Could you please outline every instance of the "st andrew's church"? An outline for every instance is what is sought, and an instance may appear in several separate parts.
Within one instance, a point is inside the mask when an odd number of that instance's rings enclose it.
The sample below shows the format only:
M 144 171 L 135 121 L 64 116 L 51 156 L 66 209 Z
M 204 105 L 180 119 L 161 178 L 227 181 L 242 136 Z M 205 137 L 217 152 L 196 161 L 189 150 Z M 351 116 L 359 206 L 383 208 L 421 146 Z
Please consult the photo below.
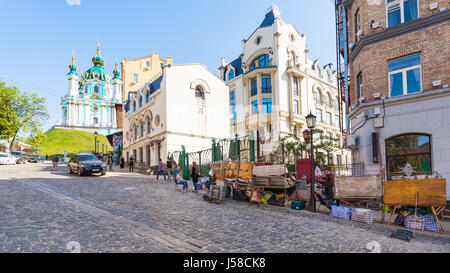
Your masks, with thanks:
M 108 135 L 118 132 L 118 111 L 121 111 L 122 97 L 122 82 L 117 61 L 116 62 L 112 79 L 105 70 L 104 65 L 105 62 L 100 53 L 100 45 L 97 45 L 97 54 L 92 59 L 93 67 L 79 75 L 75 63 L 75 57 L 72 55 L 72 62 L 69 67 L 70 70 L 68 74 L 69 88 L 65 96 L 61 98 L 62 112 L 62 120 L 61 125 L 54 127 L 89 131 L 92 132 L 97 131 L 99 134 Z

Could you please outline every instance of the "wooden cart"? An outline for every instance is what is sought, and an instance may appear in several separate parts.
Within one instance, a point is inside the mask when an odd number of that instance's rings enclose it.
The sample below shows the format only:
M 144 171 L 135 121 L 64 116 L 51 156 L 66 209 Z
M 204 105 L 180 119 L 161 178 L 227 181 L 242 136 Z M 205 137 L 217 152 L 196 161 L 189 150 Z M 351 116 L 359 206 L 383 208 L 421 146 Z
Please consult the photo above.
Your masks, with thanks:
M 433 214 L 439 226 L 441 232 L 444 232 L 443 228 L 437 216 L 445 209 L 446 203 L 446 179 L 424 179 L 422 180 L 408 180 L 386 181 L 384 183 L 384 204 L 388 207 L 391 214 L 389 221 L 389 225 L 391 222 L 398 206 L 425 206 L 430 207 Z
M 356 206 L 361 206 L 366 205 L 366 208 L 370 203 L 376 207 L 381 209 L 382 205 L 383 187 L 382 180 L 380 175 L 376 175 L 374 176 L 337 176 L 335 180 L 334 197 L 342 203 L 349 205 Z

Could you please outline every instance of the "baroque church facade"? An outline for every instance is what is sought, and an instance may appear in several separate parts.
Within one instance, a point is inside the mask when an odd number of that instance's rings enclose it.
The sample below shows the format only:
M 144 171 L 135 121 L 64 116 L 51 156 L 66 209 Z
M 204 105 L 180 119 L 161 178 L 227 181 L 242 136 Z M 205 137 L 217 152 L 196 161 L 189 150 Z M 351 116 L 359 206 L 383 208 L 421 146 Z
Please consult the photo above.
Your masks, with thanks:
M 120 112 L 122 108 L 122 81 L 117 61 L 116 62 L 112 78 L 109 76 L 104 67 L 104 60 L 100 53 L 100 45 L 97 45 L 97 54 L 92 58 L 93 66 L 84 73 L 78 74 L 74 56 L 72 56 L 72 62 L 69 67 L 70 70 L 68 74 L 69 88 L 65 96 L 61 98 L 62 114 L 62 123 L 54 127 L 58 128 L 73 129 L 99 133 L 105 135 L 113 134 L 119 131 L 118 125 L 118 121 L 121 117 Z

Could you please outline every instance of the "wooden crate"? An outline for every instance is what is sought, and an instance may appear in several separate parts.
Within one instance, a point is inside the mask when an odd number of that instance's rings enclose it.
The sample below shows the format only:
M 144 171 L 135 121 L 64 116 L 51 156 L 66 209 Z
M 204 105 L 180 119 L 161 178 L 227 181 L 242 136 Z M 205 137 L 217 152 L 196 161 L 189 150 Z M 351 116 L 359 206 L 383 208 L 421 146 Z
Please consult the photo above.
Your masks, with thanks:
M 259 187 L 264 187 L 268 186 L 269 182 L 269 177 L 254 177 L 253 180 L 252 186 Z
M 384 204 L 390 206 L 398 205 L 409 206 L 416 206 L 416 193 L 418 193 L 418 206 L 446 206 L 446 179 L 426 179 L 424 180 L 410 180 L 388 181 L 384 181 Z
M 335 179 L 335 198 L 338 199 L 361 198 L 368 198 L 375 199 L 383 197 L 383 186 L 381 176 L 377 175 L 378 176 L 337 176 Z
M 286 180 L 284 176 L 272 176 L 268 178 L 270 179 L 269 180 L 268 185 L 269 187 L 273 186 L 278 187 L 285 187 L 286 185 Z

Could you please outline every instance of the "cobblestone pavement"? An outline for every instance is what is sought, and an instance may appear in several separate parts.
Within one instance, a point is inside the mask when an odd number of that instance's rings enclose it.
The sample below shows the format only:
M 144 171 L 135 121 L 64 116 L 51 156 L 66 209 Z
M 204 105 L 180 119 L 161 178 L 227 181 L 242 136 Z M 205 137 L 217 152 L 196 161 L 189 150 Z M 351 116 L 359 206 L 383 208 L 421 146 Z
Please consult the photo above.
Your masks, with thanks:
M 158 182 L 148 176 L 137 174 L 110 172 L 105 176 L 80 177 L 68 174 L 67 167 L 60 165 L 58 172 L 51 172 L 49 164 L 27 164 L 14 166 L 0 166 L 0 252 L 71 252 L 77 249 L 67 246 L 72 241 L 79 243 L 81 252 L 156 252 L 160 253 L 183 252 L 223 252 L 227 253 L 240 252 L 371 252 L 366 245 L 373 241 L 378 242 L 381 252 L 450 252 L 450 238 L 445 236 L 428 239 L 413 239 L 410 243 L 390 238 L 388 232 L 340 221 L 327 221 L 324 217 L 277 207 L 262 206 L 230 200 L 218 205 L 205 202 L 201 194 L 176 192 L 172 183 Z

